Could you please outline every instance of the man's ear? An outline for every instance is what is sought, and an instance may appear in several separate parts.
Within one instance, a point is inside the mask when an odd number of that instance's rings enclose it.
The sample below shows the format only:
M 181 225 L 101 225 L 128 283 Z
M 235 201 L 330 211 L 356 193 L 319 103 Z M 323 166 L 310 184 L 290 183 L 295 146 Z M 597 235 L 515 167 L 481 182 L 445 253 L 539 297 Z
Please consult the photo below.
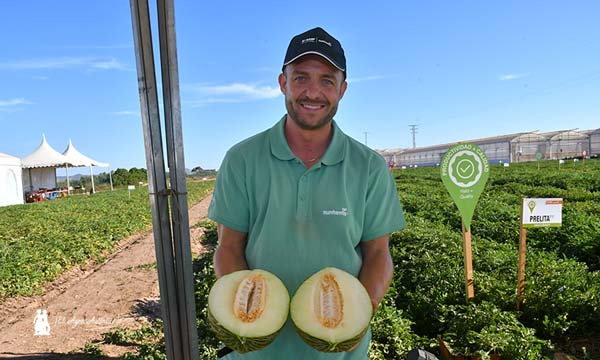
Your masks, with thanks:
M 285 96 L 286 90 L 286 86 L 287 78 L 283 72 L 279 75 L 278 80 L 280 86 L 280 90 Z
M 342 99 L 347 89 L 347 86 L 348 84 L 346 80 L 345 79 L 341 85 L 340 92 L 340 100 Z

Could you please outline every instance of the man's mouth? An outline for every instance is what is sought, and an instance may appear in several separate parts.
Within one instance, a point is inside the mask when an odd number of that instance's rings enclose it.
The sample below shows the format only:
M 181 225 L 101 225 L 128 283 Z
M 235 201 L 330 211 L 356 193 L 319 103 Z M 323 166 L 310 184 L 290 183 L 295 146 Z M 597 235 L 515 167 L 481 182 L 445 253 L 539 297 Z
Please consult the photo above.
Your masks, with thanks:
M 323 108 L 327 105 L 323 104 L 321 104 L 309 103 L 301 102 L 300 105 L 304 108 L 308 110 L 318 110 Z

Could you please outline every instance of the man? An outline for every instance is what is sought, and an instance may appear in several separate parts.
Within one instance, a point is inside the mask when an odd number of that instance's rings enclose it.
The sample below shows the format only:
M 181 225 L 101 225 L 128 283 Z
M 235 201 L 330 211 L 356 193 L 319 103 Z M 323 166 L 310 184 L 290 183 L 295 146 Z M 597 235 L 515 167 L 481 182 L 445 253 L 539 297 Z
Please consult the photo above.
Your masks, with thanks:
M 333 119 L 338 105 L 346 90 L 346 59 L 340 43 L 323 29 L 315 28 L 294 37 L 290 42 L 279 79 L 280 88 L 285 97 L 287 113 L 274 127 L 241 142 L 229 150 L 219 170 L 213 200 L 209 209 L 209 217 L 218 223 L 219 244 L 214 257 L 214 266 L 217 277 L 239 270 L 259 268 L 272 272 L 282 280 L 292 296 L 301 283 L 314 273 L 328 266 L 340 268 L 358 277 L 367 290 L 375 310 L 386 292 L 392 278 L 393 266 L 388 246 L 388 233 L 404 227 L 404 219 L 394 183 L 384 159 L 372 150 L 344 134 Z M 273 343 L 262 350 L 242 355 L 233 352 L 227 359 L 289 360 L 294 359 L 367 359 L 370 331 L 353 351 L 338 353 L 321 353 L 304 344 L 289 320 Z

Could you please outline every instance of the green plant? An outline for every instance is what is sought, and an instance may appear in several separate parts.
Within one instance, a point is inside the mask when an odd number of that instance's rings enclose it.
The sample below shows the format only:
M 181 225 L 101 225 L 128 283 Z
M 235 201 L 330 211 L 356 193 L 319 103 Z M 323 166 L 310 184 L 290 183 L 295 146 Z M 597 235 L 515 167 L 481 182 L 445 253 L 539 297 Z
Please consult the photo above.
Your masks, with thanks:
M 541 335 L 548 337 L 564 335 L 574 335 L 583 336 L 600 332 L 600 272 L 589 272 L 586 265 L 567 258 L 556 258 L 545 252 L 536 252 L 529 255 L 528 260 L 523 318 L 524 323 L 537 329 Z
M 147 191 L 140 189 L 132 192 L 130 198 L 128 190 L 119 190 L 112 192 L 101 192 L 91 196 L 72 196 L 67 198 L 39 203 L 0 207 L 0 276 L 0 298 L 38 294 L 46 283 L 55 279 L 61 274 L 74 266 L 83 264 L 89 261 L 102 262 L 107 255 L 111 253 L 119 241 L 133 234 L 150 229 L 151 225 L 151 216 Z M 190 204 L 204 198 L 212 189 L 214 182 L 189 182 L 188 187 L 188 200 Z
M 380 305 L 371 323 L 372 341 L 369 350 L 369 359 L 374 360 L 404 360 L 410 351 L 419 345 L 420 341 L 419 337 L 414 333 L 411 327 L 414 323 L 405 317 L 402 310 L 396 308 L 391 297 L 388 295 Z
M 162 321 L 159 319 L 152 323 L 135 330 L 125 329 L 117 329 L 103 334 L 103 343 L 122 346 L 132 346 L 136 348 L 136 352 L 128 352 L 124 354 L 122 358 L 128 360 L 162 360 L 167 359 L 164 341 Z
M 489 302 L 482 302 L 477 304 L 473 303 L 466 305 L 452 305 L 445 307 L 440 321 L 446 325 L 446 329 L 443 334 L 443 339 L 450 343 L 455 352 L 465 354 L 477 354 L 486 356 L 493 353 L 500 353 L 502 357 L 515 360 L 530 360 L 541 359 L 551 351 L 549 342 L 538 339 L 535 335 L 535 331 L 524 326 L 520 323 L 514 313 L 501 310 Z
M 106 354 L 102 349 L 100 343 L 92 342 L 87 342 L 82 349 L 81 352 L 87 355 L 91 355 L 94 358 L 99 358 L 107 355 Z M 78 353 L 80 352 L 76 352 L 74 353 Z

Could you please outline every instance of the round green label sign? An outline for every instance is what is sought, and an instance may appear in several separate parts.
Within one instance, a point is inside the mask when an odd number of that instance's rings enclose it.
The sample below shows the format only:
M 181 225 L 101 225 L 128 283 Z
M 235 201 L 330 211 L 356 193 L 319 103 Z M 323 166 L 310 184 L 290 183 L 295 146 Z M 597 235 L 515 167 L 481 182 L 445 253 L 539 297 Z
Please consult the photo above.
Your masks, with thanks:
M 484 152 L 476 145 L 468 143 L 462 143 L 454 146 L 448 150 L 442 158 L 441 167 L 441 176 L 444 184 L 458 208 L 466 228 L 469 229 L 475 207 L 487 181 L 489 174 L 489 162 Z

